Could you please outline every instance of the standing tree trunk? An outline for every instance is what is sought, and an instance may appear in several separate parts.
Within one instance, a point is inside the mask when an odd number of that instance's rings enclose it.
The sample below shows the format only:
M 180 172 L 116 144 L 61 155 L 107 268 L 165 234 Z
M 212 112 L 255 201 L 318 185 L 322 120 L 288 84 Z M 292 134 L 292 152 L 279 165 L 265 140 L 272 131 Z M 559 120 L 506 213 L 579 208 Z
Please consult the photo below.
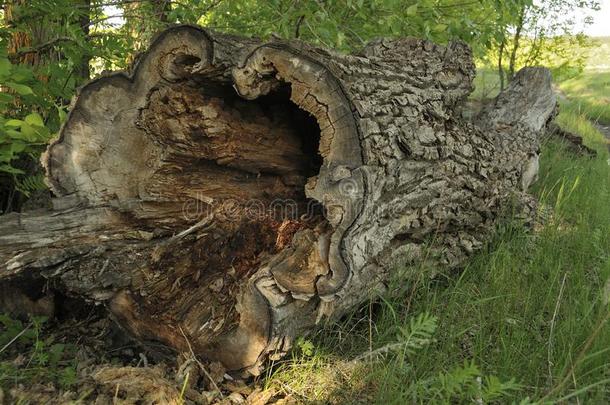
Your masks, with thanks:
M 468 46 L 456 42 L 444 47 L 413 38 L 372 42 L 358 54 L 346 55 L 311 47 L 299 41 L 261 41 L 215 33 L 193 26 L 179 26 L 161 33 L 130 73 L 118 73 L 94 80 L 82 88 L 59 138 L 51 143 L 43 160 L 49 184 L 56 195 L 54 211 L 8 215 L 0 220 L 0 278 L 16 285 L 43 279 L 55 288 L 105 304 L 116 321 L 142 342 L 154 341 L 183 352 L 190 344 L 198 355 L 221 362 L 229 369 L 258 374 L 265 359 L 284 355 L 294 339 L 323 320 L 338 318 L 383 288 L 400 267 L 413 276 L 425 266 L 458 267 L 489 239 L 499 218 L 514 208 L 530 219 L 536 202 L 525 192 L 536 175 L 540 133 L 556 111 L 548 70 L 525 69 L 479 118 L 477 125 L 462 120 L 459 107 L 472 89 L 474 66 Z
M 520 46 L 521 35 L 524 26 L 526 7 L 524 4 L 521 9 L 519 15 L 513 38 L 512 49 L 510 54 L 509 63 L 508 73 L 507 77 L 509 82 L 514 79 L 515 73 L 517 53 Z
M 505 47 L 506 41 L 504 37 L 503 38 L 499 46 L 498 63 L 498 72 L 500 83 L 500 91 L 503 91 L 505 88 L 505 74 L 503 64 L 503 58 Z
M 126 3 L 122 5 L 124 12 L 125 26 L 129 34 L 133 39 L 132 47 L 137 52 L 141 52 L 155 35 L 155 34 L 164 29 L 169 25 L 169 21 L 168 17 L 171 12 L 171 0 L 150 0 L 146 1 Z
M 81 7 L 78 18 L 80 27 L 83 33 L 84 37 L 88 39 L 90 34 L 91 14 L 91 0 L 77 0 L 76 5 Z M 76 73 L 78 77 L 86 81 L 90 79 L 90 68 L 91 56 L 89 52 L 87 52 L 82 55 L 81 59 L 80 64 L 76 69 Z

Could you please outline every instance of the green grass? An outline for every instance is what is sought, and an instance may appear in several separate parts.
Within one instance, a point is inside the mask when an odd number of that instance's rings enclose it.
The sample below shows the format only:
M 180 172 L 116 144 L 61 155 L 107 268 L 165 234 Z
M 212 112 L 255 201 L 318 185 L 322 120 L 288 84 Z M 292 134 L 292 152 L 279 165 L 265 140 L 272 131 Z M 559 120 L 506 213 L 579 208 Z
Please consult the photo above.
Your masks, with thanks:
M 605 124 L 610 124 L 610 71 L 603 72 L 593 71 L 586 71 L 582 75 L 562 82 L 559 87 L 569 100 L 563 103 L 565 108 L 584 114 L 592 120 Z
M 481 67 L 477 69 L 474 81 L 474 90 L 470 96 L 470 99 L 475 100 L 486 100 L 497 96 L 500 90 L 500 83 L 497 70 L 492 69 L 488 67 Z
M 606 71 L 610 70 L 610 37 L 599 37 L 594 39 L 594 46 L 589 52 L 589 57 L 587 61 L 587 65 L 586 69 L 589 71 Z
M 520 224 L 509 222 L 500 227 L 494 240 L 470 261 L 461 274 L 442 274 L 432 279 L 426 276 L 414 281 L 396 280 L 387 294 L 340 323 L 324 329 L 307 341 L 300 342 L 293 358 L 282 362 L 264 379 L 265 383 L 309 403 L 467 403 L 480 400 L 484 403 L 557 403 L 563 401 L 586 403 L 608 403 L 610 399 L 610 304 L 610 171 L 605 141 L 584 112 L 564 107 L 557 121 L 564 127 L 583 136 L 586 143 L 599 151 L 595 159 L 574 156 L 558 143 L 550 141 L 543 145 L 539 182 L 533 187 L 547 220 L 534 231 L 527 231 Z M 414 348 L 407 334 L 419 325 L 421 314 L 428 314 L 435 323 L 435 328 L 424 328 Z M 351 362 L 363 353 L 383 347 L 388 349 L 374 358 Z

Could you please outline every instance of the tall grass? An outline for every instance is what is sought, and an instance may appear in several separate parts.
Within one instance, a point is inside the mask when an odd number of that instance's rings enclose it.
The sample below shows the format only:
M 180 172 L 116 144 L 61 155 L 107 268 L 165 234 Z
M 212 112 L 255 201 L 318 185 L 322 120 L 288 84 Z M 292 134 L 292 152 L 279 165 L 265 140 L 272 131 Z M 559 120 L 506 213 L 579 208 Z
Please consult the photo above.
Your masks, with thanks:
M 610 124 L 610 72 L 594 72 L 592 71 L 572 79 L 560 83 L 559 87 L 563 93 L 567 96 L 568 100 L 564 101 L 564 107 L 579 114 L 584 115 L 592 121 L 604 124 Z
M 572 403 L 606 403 L 610 401 L 610 312 L 610 171 L 604 139 L 583 113 L 565 107 L 557 120 L 562 126 L 583 136 L 586 143 L 598 150 L 599 156 L 594 159 L 574 156 L 558 143 L 549 140 L 543 147 L 539 180 L 533 190 L 540 200 L 541 223 L 533 231 L 509 220 L 499 227 L 496 237 L 485 249 L 472 258 L 461 273 L 441 274 L 431 279 L 423 273 L 418 280 L 395 280 L 387 293 L 337 325 L 322 330 L 309 341 L 300 342 L 293 358 L 281 363 L 265 379 L 266 384 L 284 391 L 305 402 L 368 403 L 554 403 L 565 401 Z M 406 350 L 404 331 L 415 328 L 422 314 L 429 314 L 436 326 L 417 349 Z M 377 353 L 374 359 L 361 353 Z

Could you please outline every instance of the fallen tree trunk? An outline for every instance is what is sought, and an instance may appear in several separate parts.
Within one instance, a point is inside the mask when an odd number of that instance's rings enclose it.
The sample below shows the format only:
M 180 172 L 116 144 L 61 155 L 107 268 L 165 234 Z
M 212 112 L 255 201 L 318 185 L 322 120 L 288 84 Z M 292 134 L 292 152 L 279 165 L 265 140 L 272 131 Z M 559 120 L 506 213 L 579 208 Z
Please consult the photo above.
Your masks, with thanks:
M 82 88 L 58 139 L 51 143 L 43 159 L 49 185 L 56 196 L 53 211 L 12 214 L 0 218 L 0 279 L 15 285 L 39 285 L 42 279 L 53 289 L 106 304 L 112 316 L 138 340 L 159 342 L 178 351 L 192 350 L 208 359 L 221 361 L 228 369 L 257 374 L 265 358 L 284 355 L 293 339 L 321 321 L 339 317 L 383 287 L 400 268 L 416 272 L 422 265 L 456 267 L 488 240 L 498 220 L 508 210 L 518 209 L 525 219 L 533 215 L 535 203 L 526 191 L 537 175 L 539 136 L 555 113 L 556 103 L 547 69 L 522 69 L 510 87 L 471 124 L 461 118 L 460 103 L 470 94 L 475 69 L 468 46 L 456 42 L 444 47 L 417 38 L 372 41 L 358 55 L 342 55 L 296 42 L 278 41 L 267 42 L 213 33 L 197 27 L 180 26 L 162 33 L 129 73 L 117 73 L 94 80 Z

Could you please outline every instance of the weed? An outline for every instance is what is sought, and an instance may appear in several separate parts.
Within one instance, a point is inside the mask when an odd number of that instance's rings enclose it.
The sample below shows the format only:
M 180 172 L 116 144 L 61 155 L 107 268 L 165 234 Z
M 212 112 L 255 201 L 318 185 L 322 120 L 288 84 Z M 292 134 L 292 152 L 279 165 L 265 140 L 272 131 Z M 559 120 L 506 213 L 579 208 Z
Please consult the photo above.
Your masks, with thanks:
M 54 336 L 47 333 L 44 327 L 47 318 L 41 317 L 34 317 L 27 324 L 5 315 L 0 315 L 0 387 L 6 389 L 18 384 L 29 385 L 38 382 L 50 382 L 64 389 L 68 389 L 76 383 L 76 361 L 74 357 L 74 347 L 57 342 Z

